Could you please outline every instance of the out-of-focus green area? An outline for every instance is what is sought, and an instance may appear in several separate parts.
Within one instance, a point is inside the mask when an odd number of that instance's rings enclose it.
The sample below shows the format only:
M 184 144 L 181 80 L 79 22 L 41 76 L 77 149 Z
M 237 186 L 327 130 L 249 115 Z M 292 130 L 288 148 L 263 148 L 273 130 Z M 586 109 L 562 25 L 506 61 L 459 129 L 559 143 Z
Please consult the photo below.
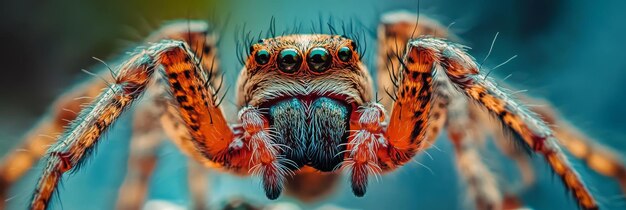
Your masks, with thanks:
M 354 19 L 373 31 L 380 13 L 397 9 L 416 10 L 417 1 L 391 1 L 361 0 L 333 1 L 329 0 L 311 1 L 270 0 L 264 1 L 120 1 L 32 1 L 7 1 L 0 3 L 0 39 L 4 45 L 0 55 L 2 74 L 0 84 L 0 155 L 10 150 L 57 96 L 73 83 L 89 76 L 79 70 L 99 64 L 90 57 L 114 58 L 139 41 L 166 20 L 191 18 L 196 19 L 229 20 L 220 44 L 220 59 L 229 85 L 233 86 L 240 67 L 235 55 L 235 29 L 244 26 L 254 34 L 267 28 L 271 18 L 275 16 L 278 32 L 301 21 L 304 33 L 321 15 L 325 19 L 331 15 L 338 21 Z M 527 89 L 527 94 L 548 99 L 568 119 L 588 134 L 623 154 L 626 150 L 626 111 L 623 107 L 626 73 L 623 36 L 626 32 L 625 14 L 626 2 L 616 0 L 608 1 L 525 0 L 511 1 L 485 0 L 468 1 L 456 0 L 422 0 L 420 12 L 439 20 L 462 38 L 464 43 L 473 48 L 470 52 L 480 61 L 486 56 L 496 32 L 500 33 L 486 66 L 493 67 L 515 55 L 519 57 L 490 74 L 499 78 L 510 76 L 506 81 L 518 89 Z M 381 182 L 373 182 L 365 198 L 354 198 L 345 182 L 331 199 L 307 207 L 330 203 L 348 207 L 368 209 L 465 209 L 462 184 L 458 180 L 453 163 L 453 150 L 444 135 L 437 143 L 437 149 L 427 150 L 431 157 L 423 155 L 415 159 L 427 167 L 412 164 L 382 178 Z M 125 168 L 127 126 L 121 123 L 98 149 L 96 156 L 84 170 L 70 177 L 61 193 L 66 209 L 109 209 L 111 204 Z M 185 169 L 180 166 L 185 159 L 170 146 L 163 146 L 162 156 L 166 163 L 160 166 L 159 173 L 153 180 L 152 197 L 188 204 L 184 186 Z M 574 209 L 573 200 L 564 191 L 558 179 L 553 180 L 541 158 L 534 158 L 538 173 L 538 185 L 521 192 L 525 202 L 535 209 Z M 574 162 L 607 209 L 626 208 L 626 203 L 616 183 L 592 172 L 579 162 Z M 246 194 L 261 202 L 267 202 L 257 182 L 224 176 L 213 177 L 212 199 L 217 200 L 232 194 Z M 510 161 L 498 154 L 492 154 L 483 158 L 497 172 L 505 174 L 500 182 L 514 190 L 518 188 L 516 171 Z M 31 174 L 16 191 L 10 206 L 19 210 L 29 195 L 35 174 Z M 374 68 L 375 37 L 367 37 L 368 53 L 365 58 L 370 69 Z

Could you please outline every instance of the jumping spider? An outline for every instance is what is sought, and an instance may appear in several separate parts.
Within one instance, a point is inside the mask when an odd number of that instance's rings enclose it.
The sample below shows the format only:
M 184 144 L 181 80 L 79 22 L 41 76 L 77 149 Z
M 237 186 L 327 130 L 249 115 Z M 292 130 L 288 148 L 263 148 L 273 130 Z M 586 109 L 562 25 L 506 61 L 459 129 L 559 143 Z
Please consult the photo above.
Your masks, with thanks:
M 110 70 L 101 70 L 99 77 L 109 77 L 109 84 L 95 78 L 70 91 L 57 101 L 54 111 L 26 137 L 22 147 L 26 152 L 8 154 L 0 170 L 0 176 L 3 190 L 20 177 L 42 156 L 47 164 L 39 180 L 30 204 L 30 209 L 46 209 L 62 175 L 82 164 L 109 126 L 129 107 L 143 97 L 137 105 L 129 174 L 126 183 L 138 182 L 136 174 L 149 175 L 153 167 L 137 167 L 154 160 L 140 155 L 165 134 L 187 155 L 208 167 L 218 167 L 236 174 L 261 176 L 267 198 L 276 199 L 283 191 L 285 180 L 293 176 L 301 176 L 320 171 L 333 177 L 341 170 L 347 171 L 350 177 L 352 190 L 357 197 L 366 193 L 369 177 L 392 171 L 410 161 L 415 155 L 431 146 L 444 127 L 454 146 L 459 170 L 478 209 L 500 209 L 509 203 L 499 190 L 494 177 L 479 157 L 477 148 L 488 135 L 493 137 L 502 150 L 517 161 L 525 174 L 525 179 L 532 181 L 532 172 L 523 153 L 505 142 L 513 141 L 529 152 L 540 153 L 583 209 L 598 209 L 596 201 L 561 151 L 561 145 L 600 173 L 617 179 L 626 187 L 626 171 L 618 158 L 580 134 L 547 108 L 526 108 L 524 104 L 534 100 L 527 97 L 517 100 L 485 74 L 464 46 L 447 40 L 453 36 L 434 20 L 404 13 L 390 13 L 383 16 L 378 32 L 377 87 L 361 59 L 362 46 L 354 39 L 333 29 L 331 34 L 294 34 L 265 37 L 239 48 L 247 52 L 242 58 L 244 65 L 236 86 L 238 113 L 238 123 L 229 123 L 220 107 L 232 106 L 219 97 L 223 79 L 218 76 L 217 37 L 204 22 L 194 21 L 167 24 L 147 39 L 144 46 L 138 48 Z M 125 194 L 132 191 L 125 186 L 120 197 L 120 208 L 136 205 L 144 197 Z M 37 135 L 64 131 L 55 141 Z M 376 93 L 388 93 L 390 97 L 378 98 Z M 309 177 L 313 183 L 326 175 Z M 46 152 L 40 147 L 49 144 L 53 144 Z M 84 103 L 91 103 L 85 108 L 80 107 Z

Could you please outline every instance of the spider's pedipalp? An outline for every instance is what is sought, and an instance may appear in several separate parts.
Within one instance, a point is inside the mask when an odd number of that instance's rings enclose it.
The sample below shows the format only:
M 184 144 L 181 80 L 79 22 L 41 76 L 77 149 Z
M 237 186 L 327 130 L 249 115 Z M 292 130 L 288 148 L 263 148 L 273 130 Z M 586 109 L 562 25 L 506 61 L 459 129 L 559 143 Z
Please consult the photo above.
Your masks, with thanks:
M 272 200 L 278 198 L 282 191 L 285 177 L 294 174 L 289 167 L 295 167 L 289 159 L 286 159 L 279 155 L 280 145 L 275 143 L 276 136 L 270 133 L 269 123 L 256 107 L 245 107 L 238 114 L 244 130 L 244 143 L 251 152 L 249 159 L 250 170 L 251 174 L 255 174 L 262 177 L 263 186 L 267 197 Z

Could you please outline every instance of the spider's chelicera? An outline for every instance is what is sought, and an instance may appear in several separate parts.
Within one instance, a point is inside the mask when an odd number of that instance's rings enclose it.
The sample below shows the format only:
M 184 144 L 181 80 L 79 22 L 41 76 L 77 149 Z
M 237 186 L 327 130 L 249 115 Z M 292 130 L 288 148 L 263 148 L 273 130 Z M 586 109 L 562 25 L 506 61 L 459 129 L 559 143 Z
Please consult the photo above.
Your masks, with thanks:
M 366 193 L 369 178 L 395 169 L 407 163 L 418 153 L 430 147 L 444 127 L 453 143 L 461 176 L 468 184 L 469 193 L 479 209 L 500 209 L 507 200 L 501 194 L 494 177 L 479 157 L 477 146 L 486 134 L 494 137 L 508 155 L 515 158 L 525 172 L 532 170 L 525 165 L 526 157 L 505 142 L 513 141 L 530 152 L 541 154 L 584 209 L 597 209 L 596 201 L 561 151 L 559 143 L 574 151 L 580 151 L 581 146 L 591 152 L 585 154 L 575 153 L 578 158 L 589 159 L 590 154 L 599 155 L 605 161 L 587 161 L 594 168 L 606 169 L 598 172 L 623 180 L 624 166 L 605 150 L 591 143 L 546 109 L 529 110 L 480 71 L 476 61 L 466 51 L 466 47 L 444 39 L 449 36 L 445 28 L 430 19 L 399 13 L 391 13 L 384 16 L 378 30 L 377 90 L 369 71 L 361 61 L 363 49 L 358 41 L 336 33 L 331 25 L 330 34 L 295 34 L 269 37 L 239 48 L 247 53 L 241 57 L 244 65 L 237 80 L 236 114 L 220 108 L 233 105 L 220 102 L 222 79 L 216 76 L 219 69 L 215 36 L 204 22 L 174 23 L 167 25 L 146 40 L 146 46 L 137 49 L 111 69 L 110 85 L 95 79 L 70 92 L 57 103 L 57 110 L 81 111 L 78 115 L 55 112 L 32 132 L 49 134 L 63 130 L 65 119 L 75 119 L 55 142 L 32 135 L 26 139 L 24 148 L 37 148 L 33 145 L 52 144 L 45 157 L 46 165 L 30 204 L 31 209 L 46 209 L 63 173 L 77 168 L 85 159 L 107 129 L 129 106 L 143 96 L 137 107 L 129 172 L 143 176 L 127 176 L 128 186 L 146 186 L 145 180 L 131 178 L 146 176 L 151 172 L 149 154 L 162 135 L 167 135 L 187 155 L 208 167 L 219 167 L 236 174 L 255 174 L 261 177 L 266 196 L 274 200 L 280 195 L 288 178 L 290 185 L 302 183 L 299 178 L 308 177 L 302 186 L 288 187 L 295 196 L 315 196 L 327 191 L 326 183 L 319 184 L 321 180 L 331 180 L 342 170 L 348 172 L 352 190 L 357 197 Z M 28 160 L 18 153 L 7 156 L 5 163 L 24 163 L 9 172 L 6 164 L 0 167 L 1 184 L 14 182 L 34 161 L 33 157 L 41 157 L 45 152 L 32 149 Z M 121 189 L 120 199 L 123 207 L 128 198 Z M 551 123 L 559 125 L 553 130 L 535 112 Z M 388 93 L 389 97 L 378 99 L 375 93 Z M 81 110 L 79 103 L 90 102 L 90 106 Z M 227 122 L 227 116 L 236 116 L 237 122 Z M 98 95 L 94 100 L 83 100 Z M 311 178 L 312 173 L 322 173 Z

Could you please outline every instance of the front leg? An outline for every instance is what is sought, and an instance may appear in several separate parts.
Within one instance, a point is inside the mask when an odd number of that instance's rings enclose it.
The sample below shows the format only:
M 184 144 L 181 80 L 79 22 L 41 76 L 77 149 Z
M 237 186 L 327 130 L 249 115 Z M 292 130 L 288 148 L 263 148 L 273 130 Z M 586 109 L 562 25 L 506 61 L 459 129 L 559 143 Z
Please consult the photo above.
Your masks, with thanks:
M 234 172 L 245 174 L 251 173 L 261 175 L 263 179 L 263 183 L 267 198 L 275 199 L 279 196 L 283 188 L 284 177 L 290 173 L 286 159 L 278 156 L 280 148 L 275 142 L 275 136 L 269 128 L 269 122 L 257 107 L 246 107 L 241 109 L 238 116 L 241 124 L 237 125 L 229 125 L 226 120 L 218 104 L 215 90 L 209 86 L 208 77 L 201 69 L 191 51 L 169 51 L 162 64 L 167 70 L 165 75 L 169 83 L 169 87 L 174 105 L 173 110 L 179 118 L 174 120 L 182 123 L 185 128 L 182 132 L 182 136 L 173 136 L 184 151 L 192 154 L 199 152 L 202 158 Z M 182 141 L 190 141 L 193 146 L 189 146 L 188 142 Z M 194 148 L 196 152 L 190 152 Z
M 46 209 L 52 195 L 56 190 L 62 174 L 83 163 L 106 130 L 125 110 L 143 94 L 151 80 L 154 72 L 157 68 L 167 80 L 179 114 L 191 137 L 188 139 L 204 158 L 232 168 L 252 169 L 255 165 L 263 173 L 268 197 L 276 198 L 282 189 L 282 185 L 276 181 L 287 172 L 271 150 L 278 146 L 266 142 L 271 142 L 266 122 L 258 112 L 242 112 L 244 143 L 248 143 L 247 147 L 232 146 L 238 137 L 226 122 L 215 101 L 215 93 L 208 85 L 208 76 L 186 44 L 180 41 L 165 40 L 145 48 L 140 48 L 134 53 L 120 66 L 114 83 L 104 90 L 87 109 L 83 109 L 68 129 L 48 151 L 44 171 L 38 182 L 30 204 L 30 209 Z
M 407 47 L 407 53 L 403 59 L 399 86 L 389 124 L 386 129 L 382 126 L 385 119 L 380 105 L 367 105 L 360 115 L 352 118 L 351 129 L 356 133 L 351 136 L 349 147 L 350 152 L 346 155 L 352 166 L 352 183 L 355 194 L 360 195 L 364 193 L 368 175 L 383 170 L 394 168 L 407 162 L 415 155 L 426 136 L 426 128 L 432 114 L 433 88 L 433 76 L 444 76 L 457 92 L 486 109 L 503 124 L 504 128 L 509 130 L 522 139 L 519 143 L 536 152 L 542 154 L 555 173 L 561 177 L 566 188 L 570 190 L 580 206 L 586 209 L 598 209 L 596 202 L 579 176 L 561 151 L 551 130 L 546 124 L 513 98 L 499 88 L 486 76 L 479 74 L 477 65 L 473 58 L 466 53 L 465 47 L 435 38 L 423 38 L 410 41 Z
M 436 60 L 425 52 L 421 52 L 422 48 L 412 47 L 405 56 L 402 67 L 402 73 L 389 123 L 385 128 L 384 124 L 385 118 L 383 105 L 373 103 L 367 104 L 358 111 L 356 116 L 352 116 L 351 125 L 352 133 L 350 137 L 346 157 L 346 166 L 350 166 L 353 192 L 358 196 L 362 196 L 366 190 L 368 175 L 375 175 L 381 172 L 394 169 L 408 162 L 421 149 L 428 140 L 434 138 L 438 132 L 439 125 L 428 125 L 432 122 L 442 123 L 442 111 L 433 112 L 433 99 L 437 98 L 433 92 L 433 76 Z M 440 100 L 437 104 L 445 105 Z M 432 127 L 437 129 L 427 129 Z

